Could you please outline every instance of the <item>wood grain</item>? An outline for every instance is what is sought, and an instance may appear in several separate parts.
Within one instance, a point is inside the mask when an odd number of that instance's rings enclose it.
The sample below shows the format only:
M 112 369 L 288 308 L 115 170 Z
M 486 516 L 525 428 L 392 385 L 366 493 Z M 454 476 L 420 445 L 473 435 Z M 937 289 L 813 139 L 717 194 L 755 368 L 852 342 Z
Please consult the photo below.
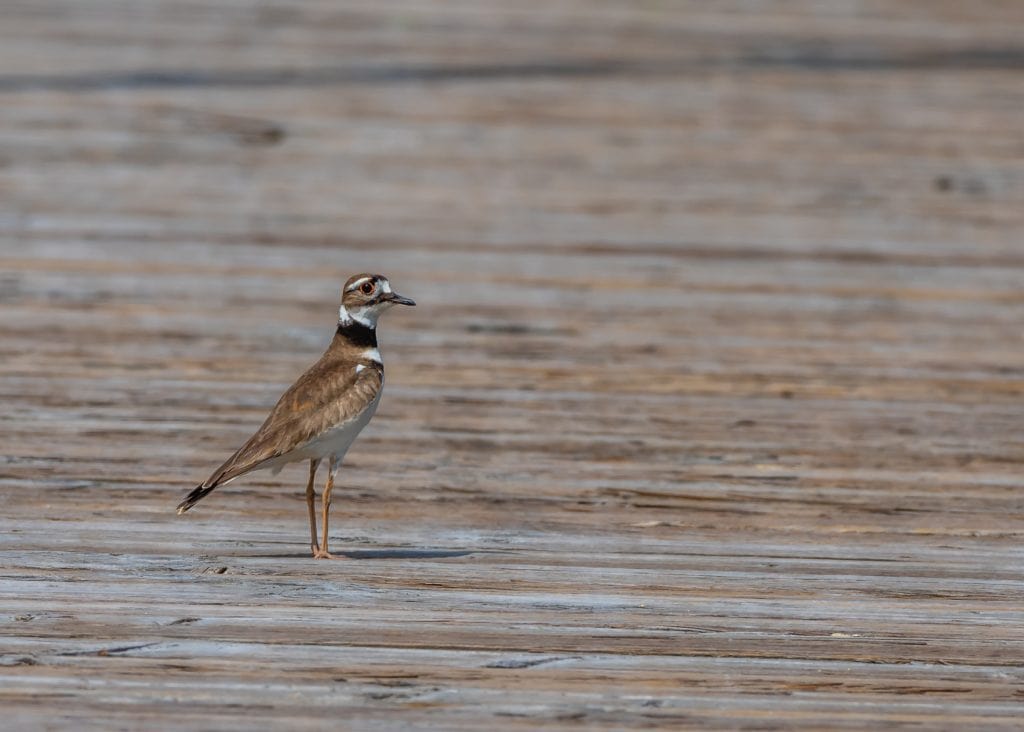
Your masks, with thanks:
M 1024 365 L 1024 148 L 1021 137 L 1024 8 L 1015 3 L 899 2 L 647 2 L 497 2 L 292 3 L 14 0 L 0 10 L 0 553 L 0 705 L 10 729 L 539 729 L 1019 729 L 1024 707 Z M 329 342 L 341 282 L 359 270 L 383 271 L 420 307 L 387 315 L 380 334 L 389 376 L 380 412 L 350 453 L 335 495 L 332 545 L 352 561 L 320 563 L 307 559 L 303 466 L 233 482 L 178 519 L 175 503 L 252 432 L 281 392 Z

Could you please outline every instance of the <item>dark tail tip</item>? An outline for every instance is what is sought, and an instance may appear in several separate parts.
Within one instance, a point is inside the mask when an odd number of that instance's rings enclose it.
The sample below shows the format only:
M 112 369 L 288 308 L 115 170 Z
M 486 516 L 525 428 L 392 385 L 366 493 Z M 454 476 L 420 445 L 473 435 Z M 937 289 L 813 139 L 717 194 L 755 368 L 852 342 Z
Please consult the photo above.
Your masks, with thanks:
M 197 502 L 214 490 L 215 486 L 207 487 L 200 485 L 190 492 L 182 502 L 177 507 L 177 514 L 180 515 L 192 508 Z

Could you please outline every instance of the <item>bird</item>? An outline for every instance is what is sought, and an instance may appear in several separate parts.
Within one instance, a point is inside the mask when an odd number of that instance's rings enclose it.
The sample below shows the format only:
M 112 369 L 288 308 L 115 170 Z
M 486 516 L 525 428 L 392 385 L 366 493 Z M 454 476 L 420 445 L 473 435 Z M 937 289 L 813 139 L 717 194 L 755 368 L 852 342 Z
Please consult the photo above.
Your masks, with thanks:
M 328 539 L 329 512 L 336 474 L 348 449 L 373 416 L 380 401 L 384 380 L 384 370 L 376 336 L 376 325 L 381 314 L 396 305 L 415 306 L 414 301 L 395 292 L 384 275 L 363 273 L 352 276 L 344 284 L 335 334 L 324 354 L 285 391 L 258 430 L 202 483 L 192 490 L 177 507 L 177 515 L 184 514 L 215 489 L 253 471 L 267 469 L 276 474 L 288 463 L 309 460 L 309 470 L 306 495 L 310 527 L 310 548 L 314 559 L 340 559 L 329 552 Z M 329 465 L 322 496 L 322 542 L 318 542 L 317 534 L 314 485 L 318 467 L 325 459 Z

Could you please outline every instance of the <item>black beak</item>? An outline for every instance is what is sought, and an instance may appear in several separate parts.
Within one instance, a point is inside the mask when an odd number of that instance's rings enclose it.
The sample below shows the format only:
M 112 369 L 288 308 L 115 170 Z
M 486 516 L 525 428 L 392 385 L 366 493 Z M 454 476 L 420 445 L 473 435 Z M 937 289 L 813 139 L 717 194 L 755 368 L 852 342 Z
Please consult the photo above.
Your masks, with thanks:
M 402 296 L 394 292 L 392 292 L 384 295 L 382 299 L 388 302 L 392 302 L 396 304 L 411 306 L 415 306 L 417 304 L 412 299 Z

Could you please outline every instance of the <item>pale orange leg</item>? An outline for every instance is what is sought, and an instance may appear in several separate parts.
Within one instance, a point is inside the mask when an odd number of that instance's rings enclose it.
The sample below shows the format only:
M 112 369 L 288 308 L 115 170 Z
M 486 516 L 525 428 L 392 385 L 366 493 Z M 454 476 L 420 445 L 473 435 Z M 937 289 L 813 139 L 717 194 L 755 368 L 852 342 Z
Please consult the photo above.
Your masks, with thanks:
M 320 460 L 316 459 L 310 461 L 310 469 L 309 478 L 306 491 L 306 497 L 309 517 L 311 537 L 311 551 L 314 558 L 319 550 L 319 545 L 317 539 L 317 534 L 315 504 L 315 493 L 314 486 L 315 476 Z
M 329 464 L 329 470 L 327 480 L 322 495 L 322 513 L 323 523 L 322 540 L 320 548 L 314 555 L 314 558 L 321 559 L 339 559 L 345 557 L 336 557 L 330 554 L 328 550 L 329 516 L 329 512 L 335 474 L 339 463 L 332 455 Z

